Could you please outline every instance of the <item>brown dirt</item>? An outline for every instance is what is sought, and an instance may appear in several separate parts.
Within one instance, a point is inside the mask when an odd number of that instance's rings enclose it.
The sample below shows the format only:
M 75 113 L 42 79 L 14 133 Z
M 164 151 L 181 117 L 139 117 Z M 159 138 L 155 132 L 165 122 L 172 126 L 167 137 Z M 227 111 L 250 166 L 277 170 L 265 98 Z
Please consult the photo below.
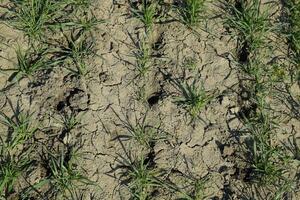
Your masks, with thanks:
M 87 152 L 80 164 L 86 171 L 89 178 L 97 182 L 102 189 L 90 188 L 84 191 L 84 199 L 129 199 L 128 189 L 120 184 L 119 179 L 122 173 L 122 169 L 115 169 L 120 155 L 126 156 L 129 152 L 134 156 L 139 156 L 147 154 L 148 150 L 141 148 L 134 140 L 120 141 L 115 137 L 127 133 L 121 122 L 127 118 L 133 124 L 147 113 L 147 121 L 154 126 L 160 126 L 159 134 L 165 138 L 157 142 L 153 148 L 155 155 L 154 160 L 156 168 L 164 171 L 163 177 L 169 181 L 185 184 L 185 179 L 183 175 L 190 174 L 196 177 L 202 177 L 209 174 L 210 180 L 206 192 L 208 199 L 244 199 L 243 195 L 250 194 L 255 190 L 242 182 L 246 172 L 239 168 L 243 166 L 237 158 L 243 138 L 239 138 L 234 134 L 244 125 L 234 116 L 240 109 L 238 102 L 239 96 L 233 91 L 237 88 L 238 76 L 238 71 L 233 61 L 232 53 L 236 47 L 235 41 L 230 39 L 224 32 L 221 19 L 211 20 L 206 27 L 209 33 L 199 28 L 196 34 L 177 21 L 154 25 L 151 41 L 158 46 L 155 50 L 150 74 L 143 80 L 135 77 L 134 66 L 135 59 L 132 54 L 135 47 L 133 43 L 141 38 L 144 30 L 140 21 L 129 16 L 129 3 L 124 0 L 117 1 L 101 1 L 95 6 L 94 13 L 98 19 L 105 19 L 106 23 L 100 24 L 94 34 L 97 41 L 97 56 L 89 60 L 91 72 L 83 79 L 72 76 L 64 69 L 56 68 L 49 73 L 40 73 L 32 80 L 24 79 L 16 85 L 0 93 L 0 104 L 2 112 L 11 113 L 10 109 L 5 100 L 7 96 L 14 104 L 19 100 L 24 109 L 33 112 L 36 119 L 45 130 L 59 134 L 60 127 L 56 120 L 62 112 L 76 112 L 81 120 L 81 125 L 63 138 L 64 143 L 74 143 L 83 142 L 80 152 Z M 175 104 L 174 97 L 179 93 L 172 83 L 168 81 L 164 74 L 170 74 L 175 78 L 184 78 L 189 79 L 199 73 L 206 89 L 210 91 L 217 91 L 219 95 L 199 114 L 201 119 L 190 123 L 190 118 L 186 111 Z M 15 61 L 14 47 L 18 44 L 23 44 L 24 39 L 22 33 L 1 24 L 0 43 L 1 68 L 9 68 L 14 65 L 10 60 Z M 299 119 L 294 119 L 286 122 L 282 128 L 286 133 L 282 140 L 290 137 L 293 129 L 300 138 L 299 132 L 300 128 Z M 146 82 L 146 100 L 163 91 L 157 102 L 150 106 L 146 101 L 138 101 L 136 97 L 139 89 Z M 197 58 L 197 70 L 188 70 L 183 67 L 186 57 Z M 178 194 L 161 190 L 153 199 L 176 199 Z M 7 80 L 8 75 L 0 73 L 0 87 L 4 89 L 8 85 Z M 289 199 L 300 199 L 299 193 Z M 299 94 L 299 89 L 296 85 L 292 88 Z M 213 17 L 214 12 L 208 14 Z M 127 152 L 121 146 L 124 145 Z

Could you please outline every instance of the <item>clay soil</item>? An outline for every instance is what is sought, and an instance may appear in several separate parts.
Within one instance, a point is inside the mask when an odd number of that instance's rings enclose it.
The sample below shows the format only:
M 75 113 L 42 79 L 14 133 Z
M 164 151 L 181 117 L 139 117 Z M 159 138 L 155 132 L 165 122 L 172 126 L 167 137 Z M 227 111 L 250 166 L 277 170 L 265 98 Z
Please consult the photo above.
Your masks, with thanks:
M 39 71 L 32 77 L 23 79 L 12 85 L 8 79 L 11 74 L 6 71 L 0 74 L 0 111 L 9 116 L 13 115 L 12 108 L 19 104 L 22 110 L 32 113 L 33 123 L 39 127 L 34 137 L 37 163 L 34 170 L 30 172 L 29 183 L 20 178 L 9 199 L 16 199 L 24 185 L 36 183 L 47 176 L 43 165 L 39 163 L 39 155 L 45 147 L 52 149 L 63 149 L 67 146 L 76 148 L 82 156 L 76 164 L 78 168 L 82 169 L 85 176 L 97 184 L 78 187 L 80 199 L 110 200 L 133 199 L 130 189 L 129 166 L 142 159 L 163 184 L 151 187 L 147 199 L 167 200 L 176 199 L 187 199 L 182 192 L 193 194 L 195 180 L 205 179 L 203 199 L 273 199 L 278 188 L 261 186 L 251 181 L 251 165 L 247 161 L 248 157 L 245 147 L 248 138 L 243 131 L 244 125 L 239 116 L 245 106 L 241 102 L 240 71 L 235 60 L 236 42 L 224 27 L 217 1 L 208 2 L 206 17 L 197 27 L 192 29 L 181 23 L 178 13 L 172 9 L 176 3 L 170 0 L 161 2 L 161 9 L 157 11 L 161 17 L 156 20 L 147 39 L 151 45 L 150 69 L 144 77 L 137 74 L 135 52 L 145 36 L 145 29 L 143 23 L 131 14 L 130 0 L 103 0 L 94 2 L 91 9 L 95 18 L 105 20 L 95 28 L 92 34 L 95 41 L 95 54 L 88 58 L 88 72 L 84 77 L 76 76 L 64 67 L 57 67 Z M 274 112 L 280 113 L 279 132 L 274 143 L 285 149 L 293 137 L 296 145 L 300 143 L 300 129 L 298 105 L 291 106 L 285 96 L 281 100 L 271 99 Z M 203 107 L 196 118 L 192 118 L 184 107 L 177 104 L 176 100 L 181 94 L 175 80 L 192 80 L 198 76 L 206 91 L 214 94 L 213 99 Z M 22 31 L 13 28 L 4 23 L 0 27 L 0 41 L 1 69 L 13 68 L 17 63 L 15 51 L 17 45 L 27 49 L 27 41 Z M 150 130 L 146 134 L 154 133 L 156 138 L 147 143 L 141 143 L 131 135 L 131 128 L 144 124 Z M 66 133 L 60 123 L 61 116 L 73 114 L 79 122 L 73 129 Z M 283 199 L 300 199 L 298 190 L 299 181 L 296 186 L 285 194 Z M 298 162 L 296 157 L 292 165 L 293 177 L 299 177 Z M 285 48 L 284 40 L 277 37 L 271 43 Z M 292 87 L 294 100 L 299 94 L 299 86 L 296 82 Z M 1 125 L 1 137 L 6 139 L 8 127 Z M 286 55 L 278 50 L 269 59 Z M 33 195 L 31 199 L 44 199 L 40 196 Z M 194 66 L 187 66 L 190 59 Z

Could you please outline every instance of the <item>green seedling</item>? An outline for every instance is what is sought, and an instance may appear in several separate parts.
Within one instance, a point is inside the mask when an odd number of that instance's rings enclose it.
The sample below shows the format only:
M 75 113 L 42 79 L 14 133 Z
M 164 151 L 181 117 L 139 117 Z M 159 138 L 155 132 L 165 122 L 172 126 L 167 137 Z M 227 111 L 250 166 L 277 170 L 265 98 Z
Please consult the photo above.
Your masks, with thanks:
M 300 61 L 300 57 L 299 59 L 300 53 L 300 2 L 296 0 L 288 0 L 287 3 L 286 3 L 289 14 L 290 29 L 289 30 L 289 38 L 292 50 L 293 50 L 295 55 L 293 56 L 298 60 L 297 62 L 299 65 Z
M 251 78 L 254 80 L 259 82 L 267 73 L 265 72 L 269 69 L 267 69 L 267 65 L 261 62 L 260 60 L 254 59 L 255 60 L 251 60 L 247 63 L 240 64 L 240 67 L 243 71 L 246 74 Z
M 0 69 L 0 70 L 4 72 L 9 71 L 13 72 L 8 79 L 8 81 L 12 82 L 19 81 L 24 78 L 32 78 L 35 73 L 41 70 L 46 69 L 47 69 L 53 66 L 56 62 L 50 62 L 47 58 L 47 50 L 41 49 L 37 49 L 38 52 L 34 52 L 29 49 L 25 50 L 22 50 L 19 46 L 16 50 L 17 62 L 14 68 L 8 69 Z
M 141 85 L 143 86 L 137 87 L 135 96 L 137 100 L 144 103 L 147 102 L 147 95 L 146 91 L 145 84 Z
M 146 163 L 142 155 L 141 160 L 131 161 L 120 156 L 122 159 L 119 164 L 120 164 L 125 171 L 123 175 L 121 177 L 122 181 L 121 184 L 125 184 L 128 188 L 131 194 L 131 198 L 129 199 L 138 200 L 146 200 L 150 198 L 150 195 L 154 188 L 157 187 L 161 186 L 161 182 L 158 177 L 159 177 L 159 172 L 154 168 L 150 167 L 148 163 Z
M 85 11 L 89 8 L 86 8 L 84 4 L 77 4 L 70 0 L 72 5 L 73 4 L 74 4 L 79 7 L 79 10 L 75 9 L 74 13 L 72 13 L 72 19 L 70 19 L 70 21 L 64 23 L 64 25 L 63 29 L 68 30 L 74 32 L 76 31 L 80 33 L 80 35 L 87 34 L 85 35 L 90 34 L 89 36 L 92 36 L 93 31 L 96 29 L 97 29 L 97 25 L 98 25 L 105 22 L 105 20 L 99 19 L 91 12 L 89 12 Z M 90 5 L 88 2 L 86 6 Z
M 83 175 L 82 170 L 79 169 L 76 164 L 78 161 L 79 154 L 76 152 L 71 150 L 67 154 L 62 151 L 59 153 L 54 153 L 48 152 L 49 156 L 47 163 L 48 173 L 48 177 L 42 180 L 33 186 L 34 189 L 38 189 L 47 184 L 50 188 L 50 190 L 46 192 L 47 196 L 55 197 L 57 199 L 64 198 L 62 199 L 70 198 L 74 199 L 78 199 L 78 190 L 82 187 L 87 186 L 91 186 L 91 185 L 95 186 L 96 184 L 85 176 Z
M 208 186 L 209 177 L 207 176 L 204 177 L 199 179 L 200 178 L 189 178 L 190 186 L 192 186 L 188 188 L 190 188 L 189 191 L 188 191 L 181 189 L 177 189 L 175 190 L 179 191 L 180 197 L 181 200 L 203 200 L 207 198 L 208 197 L 205 190 Z
M 11 108 L 13 113 L 11 117 L 4 113 L 5 112 L 0 112 L 0 123 L 8 129 L 6 138 L 4 139 L 0 136 L 0 197 L 8 198 L 14 191 L 16 184 L 24 173 L 28 172 L 32 166 L 32 161 L 29 156 L 32 155 L 32 151 L 24 145 L 32 139 L 37 130 L 37 127 L 33 125 L 32 113 L 30 114 L 21 109 L 18 101 L 16 108 L 14 108 L 11 101 L 8 98 L 7 101 Z M 23 152 L 19 153 L 20 147 L 21 147 Z
M 197 60 L 195 58 L 189 57 L 187 58 L 185 58 L 183 62 L 183 67 L 189 70 L 195 71 L 197 68 Z
M 70 135 L 73 130 L 76 130 L 76 128 L 81 128 L 82 126 L 81 122 L 82 116 L 79 116 L 77 115 L 73 112 L 69 113 L 62 113 L 59 117 L 58 119 L 54 119 L 58 122 L 58 126 L 60 129 L 59 133 L 58 131 L 59 137 L 59 138 L 64 144 L 70 143 L 69 139 L 71 138 Z
M 247 54 L 246 52 L 251 53 L 265 45 L 268 34 L 271 31 L 272 27 L 270 23 L 270 9 L 261 9 L 261 0 L 254 0 L 252 1 L 236 1 L 236 4 L 234 5 L 230 2 L 225 3 L 224 9 L 226 18 L 225 24 L 227 27 L 232 29 L 232 36 L 238 38 L 239 46 L 238 52 L 243 52 Z
M 8 129 L 8 135 L 6 143 L 6 148 L 10 149 L 14 149 L 15 147 L 19 145 L 24 144 L 34 136 L 38 129 L 33 123 L 32 114 L 29 113 L 24 111 L 20 108 L 19 104 L 18 103 L 16 109 L 13 109 L 13 107 L 11 107 L 13 111 L 13 116 L 11 117 L 2 112 L 0 112 L 0 123 L 7 127 Z
M 159 126 L 157 127 L 154 126 L 149 123 L 147 119 L 147 113 L 144 114 L 140 119 L 136 118 L 134 123 L 132 123 L 128 116 L 125 116 L 125 119 L 121 119 L 121 117 L 116 113 L 115 113 L 119 119 L 121 123 L 122 124 L 117 124 L 117 126 L 122 126 L 124 129 L 124 133 L 121 134 L 116 137 L 121 140 L 133 140 L 143 147 L 147 149 L 151 148 L 154 144 L 156 142 L 165 138 L 165 135 L 159 130 Z
M 145 76 L 151 67 L 152 63 L 151 62 L 151 48 L 149 44 L 144 40 L 138 43 L 138 48 L 134 51 L 134 55 L 136 59 L 136 67 L 138 72 L 138 76 Z
M 57 20 L 63 16 L 63 12 L 60 11 L 61 6 L 59 3 L 49 0 L 37 0 L 23 1 L 19 1 L 11 0 L 12 7 L 8 9 L 7 17 L 8 25 L 11 25 L 16 28 L 24 32 L 26 36 L 28 36 L 31 40 L 38 39 L 42 39 L 43 36 L 46 30 L 52 29 L 56 26 L 59 26 Z
M 157 11 L 157 4 L 152 2 L 148 0 L 142 0 L 142 2 L 141 9 L 137 8 L 138 7 L 134 8 L 134 6 L 132 6 L 133 8 L 131 9 L 134 16 L 140 20 L 144 25 L 147 33 L 152 30 L 154 24 L 156 19 L 155 18 Z
M 188 26 L 192 27 L 198 25 L 199 23 L 203 18 L 204 17 L 203 14 L 205 10 L 204 3 L 205 5 L 206 0 L 183 0 L 182 5 L 181 5 L 177 7 L 182 18 L 182 22 Z
M 287 179 L 288 180 L 284 180 L 284 182 L 279 186 L 277 191 L 275 193 L 273 199 L 276 200 L 281 200 L 285 198 L 285 197 L 294 193 L 297 189 L 297 182 L 298 182 L 297 180 Z
M 72 73 L 79 76 L 85 76 L 89 73 L 87 64 L 84 61 L 80 60 L 78 61 L 77 61 L 75 66 L 76 68 L 77 69 L 73 69 L 69 67 L 68 68 L 71 72 Z
M 87 35 L 79 31 L 78 33 L 73 33 L 69 36 L 65 35 L 66 43 L 65 45 L 57 45 L 56 49 L 54 53 L 55 54 L 57 55 L 57 59 L 61 62 L 63 63 L 63 62 L 67 65 L 67 69 L 72 73 L 79 76 L 84 76 L 88 74 L 88 69 L 86 61 L 87 58 L 92 55 L 95 55 L 94 50 L 94 44 L 95 46 L 94 40 L 87 39 Z
M 105 22 L 105 20 L 96 19 L 98 18 L 92 14 L 93 15 L 89 16 L 86 14 L 85 13 L 82 17 L 81 15 L 75 17 L 75 20 L 73 22 L 69 22 L 68 24 L 69 26 L 79 30 L 84 33 L 90 33 L 97 28 L 95 27 L 100 24 Z
M 252 166 L 254 170 L 254 179 L 258 180 L 260 184 L 267 185 L 272 185 L 276 184 L 279 180 L 283 178 L 283 174 L 285 173 L 285 169 L 283 159 L 282 152 L 280 148 L 273 145 L 272 142 L 274 133 L 273 128 L 274 124 L 266 114 L 262 113 L 258 115 L 257 119 L 254 118 L 250 120 L 246 120 L 246 129 L 250 134 L 252 141 L 251 147 L 250 149 L 252 157 Z
M 78 117 L 73 113 L 69 114 L 63 114 L 61 115 L 61 119 L 59 121 L 60 125 L 61 124 L 63 128 L 66 132 L 70 132 L 73 129 L 78 125 L 80 124 L 80 119 L 78 119 Z
M 9 151 L 11 151 L 11 149 L 6 149 L 4 144 L 1 144 L 0 149 L 0 197 L 7 199 L 15 191 L 16 184 L 24 173 L 28 172 L 33 167 L 32 162 L 29 158 L 28 155 L 31 153 L 27 151 L 18 156 L 12 156 Z M 1 143 L 5 143 L 5 142 L 1 140 Z
M 214 94 L 205 90 L 203 83 L 198 84 L 200 83 L 195 78 L 194 81 L 190 84 L 186 82 L 177 82 L 176 85 L 180 93 L 180 97 L 175 97 L 175 102 L 180 106 L 187 110 L 193 119 L 197 117 L 202 109 L 214 98 Z
M 34 42 L 36 40 L 44 40 L 47 32 L 58 32 L 62 29 L 67 29 L 85 27 L 87 28 L 93 26 L 97 20 L 93 19 L 88 21 L 83 17 L 77 21 L 71 18 L 81 9 L 83 12 L 90 4 L 90 0 L 65 0 L 61 1 L 43 0 L 30 0 L 22 1 L 10 0 L 11 6 L 7 8 L 7 12 L 2 19 L 7 22 L 8 25 L 13 27 L 24 32 L 27 37 L 28 37 L 30 42 Z
M 294 69 L 292 69 L 292 73 L 294 71 L 293 78 L 300 83 L 300 2 L 296 0 L 289 0 L 285 2 L 286 4 L 287 9 L 289 17 L 289 24 L 288 29 L 285 34 L 286 34 L 288 39 L 291 50 L 290 54 L 291 62 L 293 65 Z
M 249 91 L 253 92 L 253 96 L 262 95 L 269 91 L 270 87 L 277 80 L 272 80 L 271 73 L 272 75 L 271 69 L 266 64 L 262 63 L 258 60 L 252 60 L 254 61 L 250 61 L 247 63 L 241 64 L 240 67 L 243 71 L 248 77 L 247 77 L 249 84 Z

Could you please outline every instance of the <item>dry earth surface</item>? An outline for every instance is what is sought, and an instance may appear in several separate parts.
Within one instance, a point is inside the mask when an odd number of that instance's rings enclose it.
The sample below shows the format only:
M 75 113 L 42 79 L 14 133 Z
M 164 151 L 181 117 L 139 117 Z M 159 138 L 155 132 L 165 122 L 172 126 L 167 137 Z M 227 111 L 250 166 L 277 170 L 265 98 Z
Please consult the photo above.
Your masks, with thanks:
M 143 161 L 159 180 L 160 184 L 149 187 L 147 199 L 169 200 L 174 199 L 198 199 L 185 197 L 183 193 L 193 194 L 195 180 L 204 180 L 201 199 L 275 199 L 278 187 L 261 186 L 251 181 L 251 165 L 247 164 L 247 151 L 245 147 L 248 141 L 247 134 L 243 133 L 244 125 L 238 116 L 247 105 L 242 99 L 241 74 L 238 64 L 235 60 L 236 39 L 230 36 L 223 24 L 223 18 L 217 1 L 207 2 L 206 12 L 207 18 L 196 27 L 192 29 L 180 22 L 178 14 L 171 7 L 177 4 L 171 0 L 161 1 L 157 13 L 159 17 L 146 38 L 143 22 L 132 15 L 130 3 L 139 1 L 115 0 L 99 0 L 94 2 L 90 8 L 95 18 L 105 20 L 92 31 L 95 42 L 95 54 L 87 58 L 88 72 L 84 77 L 74 75 L 67 68 L 60 66 L 38 71 L 31 77 L 24 78 L 13 84 L 8 79 L 12 72 L 6 71 L 0 74 L 0 100 L 1 112 L 11 117 L 18 103 L 23 110 L 32 113 L 32 122 L 38 129 L 34 135 L 33 154 L 37 161 L 34 169 L 26 175 L 30 180 L 18 179 L 18 183 L 7 199 L 18 199 L 18 195 L 25 187 L 38 182 L 47 176 L 43 162 L 39 162 L 41 154 L 46 154 L 44 148 L 58 150 L 72 148 L 77 149 L 81 156 L 76 165 L 86 177 L 97 184 L 78 188 L 76 199 L 103 199 L 107 200 L 134 199 L 130 190 L 130 165 L 138 165 Z M 280 116 L 274 145 L 280 145 L 282 149 L 291 149 L 300 144 L 299 105 L 292 108 L 288 103 L 287 97 L 282 97 L 282 101 L 270 97 L 273 116 Z M 186 109 L 176 103 L 176 98 L 180 96 L 181 92 L 176 80 L 184 80 L 191 84 L 196 78 L 213 97 L 201 110 L 196 118 L 192 118 Z M 29 46 L 24 33 L 3 22 L 0 26 L 0 45 L 1 69 L 10 69 L 16 67 L 17 59 L 15 50 L 19 45 L 23 50 Z M 151 48 L 150 69 L 143 77 L 136 70 L 137 59 L 135 55 L 145 39 Z M 286 176 L 296 177 L 296 184 L 292 191 L 286 192 L 282 199 L 300 199 L 299 186 L 299 157 L 289 163 L 290 173 Z M 286 49 L 284 39 L 275 36 L 269 43 L 273 46 L 271 52 L 264 58 L 267 62 L 278 57 L 284 56 L 285 52 L 277 49 Z M 61 122 L 62 116 L 75 116 L 78 122 L 72 129 L 66 132 Z M 292 97 L 299 100 L 299 83 L 291 85 Z M 8 127 L 1 124 L 2 143 L 7 139 Z M 278 12 L 273 16 L 275 21 L 280 13 L 280 3 L 272 0 Z M 146 135 L 141 138 L 131 135 L 133 131 L 144 131 Z M 32 192 L 30 199 L 47 199 Z M 22 151 L 23 145 L 15 147 L 15 152 Z M 0 8 L 0 14 L 5 12 L 5 8 Z M 294 116 L 290 115 L 296 109 Z

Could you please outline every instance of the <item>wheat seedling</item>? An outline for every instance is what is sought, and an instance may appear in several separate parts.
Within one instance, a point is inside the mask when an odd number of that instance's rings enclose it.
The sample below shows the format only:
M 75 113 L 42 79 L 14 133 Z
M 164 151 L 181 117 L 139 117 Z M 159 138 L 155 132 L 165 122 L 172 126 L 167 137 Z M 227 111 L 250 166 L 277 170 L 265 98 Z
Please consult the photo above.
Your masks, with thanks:
M 178 189 L 179 192 L 182 200 L 203 200 L 207 198 L 208 197 L 205 190 L 208 186 L 209 177 L 207 176 L 200 178 L 191 178 L 191 187 L 190 191 L 186 191 L 182 189 Z
M 33 125 L 33 123 L 32 114 L 26 112 L 20 108 L 19 103 L 14 110 L 13 108 L 11 103 L 10 102 L 13 113 L 13 115 L 14 116 L 10 117 L 3 112 L 0 112 L 0 123 L 1 123 L 8 128 L 8 135 L 6 143 L 6 148 L 11 149 L 12 149 L 21 144 L 25 144 L 28 140 L 32 138 L 37 131 L 38 130 L 37 126 Z
M 58 61 L 67 65 L 66 68 L 72 73 L 78 76 L 84 76 L 88 74 L 89 70 L 87 64 L 87 58 L 92 55 L 95 55 L 94 50 L 95 43 L 93 39 L 91 40 L 87 38 L 88 35 L 83 32 L 80 31 L 76 33 L 72 32 L 70 36 L 64 35 L 66 40 L 65 43 L 67 44 L 57 44 L 55 45 L 56 47 L 53 53 L 55 54 Z
M 202 82 L 200 84 L 196 77 L 191 84 L 187 82 L 176 82 L 177 89 L 179 90 L 180 94 L 180 96 L 175 98 L 175 102 L 180 106 L 181 106 L 188 111 L 192 118 L 193 119 L 195 119 L 199 114 L 202 109 L 214 98 L 214 94 L 211 92 L 206 91 Z
M 152 29 L 156 19 L 155 18 L 157 11 L 157 4 L 152 2 L 148 0 L 142 0 L 141 10 L 136 7 L 135 9 L 133 5 L 132 11 L 133 15 L 140 20 L 144 24 L 146 31 L 146 33 L 149 33 Z
M 1 138 L 0 153 L 0 197 L 7 199 L 15 190 L 16 184 L 25 173 L 29 171 L 33 166 L 33 161 L 27 156 L 33 152 L 25 151 L 20 155 L 12 155 L 10 151 L 12 150 L 10 149 L 6 149 L 4 142 L 5 143 Z
M 160 180 L 158 179 L 159 175 L 159 173 L 156 168 L 150 167 L 148 163 L 145 160 L 143 156 L 138 160 L 133 161 L 126 159 L 121 156 L 122 160 L 119 160 L 119 163 L 124 170 L 124 174 L 121 177 L 121 179 L 125 179 L 121 182 L 126 184 L 131 194 L 131 199 L 142 200 L 146 200 L 150 198 L 151 193 L 155 187 L 158 187 L 162 185 Z
M 225 26 L 232 29 L 232 36 L 237 38 L 239 47 L 238 46 L 239 61 L 243 62 L 248 60 L 249 54 L 253 54 L 256 50 L 260 49 L 266 45 L 268 34 L 272 29 L 270 21 L 270 9 L 261 9 L 261 0 L 253 0 L 251 1 L 236 1 L 235 6 L 231 1 L 223 4 L 224 14 L 226 17 Z
M 12 73 L 8 79 L 8 81 L 13 82 L 17 82 L 24 78 L 27 78 L 32 79 L 35 73 L 39 71 L 44 69 L 48 69 L 54 66 L 57 62 L 51 61 L 47 58 L 48 50 L 41 48 L 34 51 L 30 49 L 23 50 L 19 47 L 17 47 L 16 52 L 17 59 L 17 63 L 15 64 L 14 68 L 4 69 L 0 69 L 0 71 L 7 72 L 7 71 Z
M 204 5 L 206 1 L 207 0 L 183 0 L 180 6 L 177 7 L 182 18 L 182 22 L 188 26 L 192 27 L 198 25 L 199 23 L 204 17 L 203 13 L 205 12 L 205 8 Z
M 133 53 L 136 59 L 136 68 L 138 72 L 138 76 L 140 76 L 144 77 L 150 69 L 152 64 L 151 61 L 151 48 L 149 44 L 144 40 L 143 40 L 138 43 L 138 47 Z
M 44 194 L 48 197 L 54 197 L 57 199 L 64 198 L 62 199 L 68 198 L 77 199 L 79 198 L 78 191 L 81 187 L 90 186 L 96 186 L 96 183 L 92 181 L 82 174 L 82 169 L 81 171 L 75 162 L 78 162 L 79 154 L 71 148 L 66 154 L 63 150 L 58 153 L 52 153 L 48 151 L 49 156 L 46 164 L 48 172 L 48 176 L 44 179 L 32 186 L 35 190 L 40 188 L 45 185 L 48 185 L 50 189 Z

